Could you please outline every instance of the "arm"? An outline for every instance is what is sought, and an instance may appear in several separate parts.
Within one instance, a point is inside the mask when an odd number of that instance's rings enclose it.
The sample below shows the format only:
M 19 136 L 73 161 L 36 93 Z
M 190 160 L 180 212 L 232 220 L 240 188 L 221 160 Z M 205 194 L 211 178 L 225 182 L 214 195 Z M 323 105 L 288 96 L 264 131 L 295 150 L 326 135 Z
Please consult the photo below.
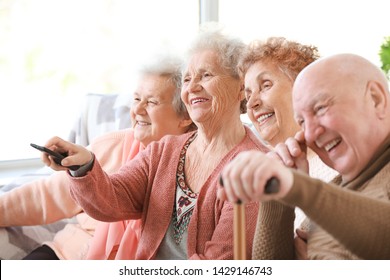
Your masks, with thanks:
M 252 153 L 242 153 L 229 163 L 222 173 L 225 188 L 220 191 L 220 197 L 235 201 L 239 199 L 244 201 L 257 200 L 261 201 L 280 200 L 287 204 L 300 207 L 308 217 L 329 233 L 353 253 L 364 259 L 390 259 L 390 247 L 382 245 L 387 244 L 390 237 L 390 226 L 388 222 L 390 218 L 390 204 L 387 197 L 383 200 L 368 197 L 363 194 L 349 190 L 314 179 L 301 172 L 288 169 L 275 159 L 269 158 L 264 154 L 251 152 Z M 265 182 L 272 177 L 277 177 L 280 182 L 280 191 L 275 194 L 268 194 L 264 193 Z M 382 189 L 382 195 L 389 195 L 389 184 L 383 180 L 377 188 Z M 361 240 L 368 240 L 366 243 Z
M 82 211 L 81 207 L 77 205 L 70 195 L 69 184 L 69 180 L 65 172 L 58 172 L 46 178 L 34 181 L 23 185 L 18 188 L 6 193 L 0 197 L 0 226 L 38 225 L 51 223 L 66 218 L 72 217 Z M 123 141 L 128 140 L 132 143 L 133 137 L 131 131 L 124 130 L 116 132 L 109 133 L 96 139 L 88 148 L 95 153 L 107 171 L 111 172 L 119 169 L 123 160 L 126 156 L 123 152 Z
M 58 172 L 47 178 L 28 183 L 22 186 L 0 196 L 0 226 L 38 225 L 51 223 L 64 218 L 69 218 L 79 213 L 81 209 L 70 196 L 67 175 L 65 172 Z
M 287 203 L 296 205 L 305 211 L 306 215 L 334 237 L 353 253 L 364 259 L 390 259 L 390 247 L 383 244 L 387 244 L 390 237 L 390 224 L 386 221 L 390 221 L 390 205 L 389 201 L 381 200 L 365 196 L 364 194 L 346 189 L 307 177 L 295 171 L 294 176 L 294 184 L 291 190 L 283 200 Z M 362 242 L 362 240 L 367 240 L 367 242 Z
M 92 168 L 85 176 L 79 177 L 73 177 L 69 176 L 71 183 L 71 193 L 79 205 L 92 217 L 98 220 L 110 222 L 114 221 L 141 218 L 145 199 L 148 191 L 149 194 L 153 182 L 148 178 L 153 178 L 155 174 L 151 174 L 149 169 L 150 155 L 150 150 L 147 149 L 136 156 L 133 160 L 129 161 L 116 173 L 112 175 L 105 173 L 97 160 L 93 161 Z
M 294 220 L 295 216 L 294 209 L 276 201 L 270 201 L 261 203 L 258 218 L 253 247 L 253 259 L 271 260 L 294 259 Z

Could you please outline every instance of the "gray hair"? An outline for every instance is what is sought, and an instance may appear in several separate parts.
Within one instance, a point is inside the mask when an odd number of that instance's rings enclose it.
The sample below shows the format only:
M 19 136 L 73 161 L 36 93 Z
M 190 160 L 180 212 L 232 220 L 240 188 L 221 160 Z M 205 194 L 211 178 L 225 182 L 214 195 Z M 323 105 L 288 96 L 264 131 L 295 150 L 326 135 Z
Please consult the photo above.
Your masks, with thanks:
M 188 113 L 184 103 L 181 98 L 182 72 L 181 74 L 182 61 L 179 57 L 172 55 L 168 55 L 158 55 L 152 59 L 150 63 L 147 63 L 141 66 L 138 71 L 138 76 L 149 75 L 156 75 L 164 77 L 175 86 L 175 93 L 172 102 L 175 111 L 179 116 L 183 117 L 187 117 Z
M 238 65 L 241 54 L 245 48 L 245 44 L 238 38 L 235 38 L 224 33 L 223 32 L 221 27 L 215 26 L 207 26 L 199 31 L 200 32 L 190 46 L 187 52 L 187 58 L 200 51 L 205 50 L 212 50 L 217 53 L 220 65 L 234 78 L 240 79 L 240 77 L 238 69 Z M 241 102 L 240 109 L 241 114 L 246 112 L 246 101 L 245 99 Z

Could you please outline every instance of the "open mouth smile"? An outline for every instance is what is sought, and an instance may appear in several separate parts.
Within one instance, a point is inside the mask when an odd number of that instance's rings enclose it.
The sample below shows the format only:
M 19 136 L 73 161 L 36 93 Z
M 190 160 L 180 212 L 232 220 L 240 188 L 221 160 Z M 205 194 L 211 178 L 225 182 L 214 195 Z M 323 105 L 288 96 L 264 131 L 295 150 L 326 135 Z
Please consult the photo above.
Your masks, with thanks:
M 267 121 L 270 117 L 274 116 L 275 113 L 273 112 L 269 112 L 271 113 L 266 113 L 261 115 L 261 116 L 257 118 L 257 121 L 261 124 Z
M 190 100 L 191 105 L 192 105 L 205 102 L 209 100 L 205 98 L 195 98 Z
M 335 148 L 341 141 L 341 139 L 339 138 L 337 139 L 335 139 L 330 142 L 324 146 L 324 149 L 328 152 L 329 152 Z

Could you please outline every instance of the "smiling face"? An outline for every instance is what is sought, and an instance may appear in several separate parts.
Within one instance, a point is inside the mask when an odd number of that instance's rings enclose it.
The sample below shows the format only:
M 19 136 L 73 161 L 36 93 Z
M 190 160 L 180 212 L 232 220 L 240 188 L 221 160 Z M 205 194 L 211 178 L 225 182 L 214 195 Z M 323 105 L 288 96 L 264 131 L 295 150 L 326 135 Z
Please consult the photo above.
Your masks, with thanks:
M 292 104 L 292 94 L 291 96 L 293 81 L 274 64 L 261 61 L 255 63 L 249 67 L 245 75 L 245 95 L 248 101 L 247 106 L 247 113 L 254 126 L 262 138 L 273 146 L 284 141 L 289 137 L 293 136 L 299 129 L 294 119 Z
M 325 60 L 306 71 L 295 83 L 293 91 L 293 104 L 296 114 L 295 118 L 304 131 L 306 143 L 326 164 L 339 172 L 343 176 L 343 180 L 353 180 L 369 162 L 375 150 L 380 144 L 383 138 L 380 131 L 384 129 L 380 126 L 370 88 L 371 83 L 363 76 L 357 74 L 356 67 L 352 67 L 348 73 L 337 71 L 345 61 L 341 62 L 336 60 L 332 63 Z
M 183 84 L 181 94 L 182 99 L 186 106 L 192 120 L 197 124 L 217 125 L 233 117 L 239 120 L 239 108 L 241 99 L 240 95 L 241 89 L 241 84 L 240 79 L 232 77 L 227 71 L 221 67 L 216 53 L 210 50 L 205 50 L 194 54 L 189 61 L 188 66 L 183 76 Z
M 172 104 L 173 98 L 176 91 L 176 87 L 167 77 L 149 74 L 141 77 L 138 83 L 138 86 L 133 95 L 134 99 L 131 108 L 131 115 L 134 125 L 134 137 L 146 146 L 153 141 L 157 141 L 167 134 L 176 135 L 184 133 L 189 122 L 182 117 L 178 116 Z

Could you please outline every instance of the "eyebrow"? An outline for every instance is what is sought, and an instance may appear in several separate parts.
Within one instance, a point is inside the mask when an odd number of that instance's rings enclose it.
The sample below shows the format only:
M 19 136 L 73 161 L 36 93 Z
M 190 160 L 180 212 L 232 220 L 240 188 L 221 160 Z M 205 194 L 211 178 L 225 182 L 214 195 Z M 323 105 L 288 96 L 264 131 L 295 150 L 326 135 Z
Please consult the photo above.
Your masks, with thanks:
M 264 71 L 260 72 L 257 76 L 256 74 L 256 81 L 258 81 L 263 78 L 263 76 L 267 75 L 271 75 L 271 72 L 269 71 Z

